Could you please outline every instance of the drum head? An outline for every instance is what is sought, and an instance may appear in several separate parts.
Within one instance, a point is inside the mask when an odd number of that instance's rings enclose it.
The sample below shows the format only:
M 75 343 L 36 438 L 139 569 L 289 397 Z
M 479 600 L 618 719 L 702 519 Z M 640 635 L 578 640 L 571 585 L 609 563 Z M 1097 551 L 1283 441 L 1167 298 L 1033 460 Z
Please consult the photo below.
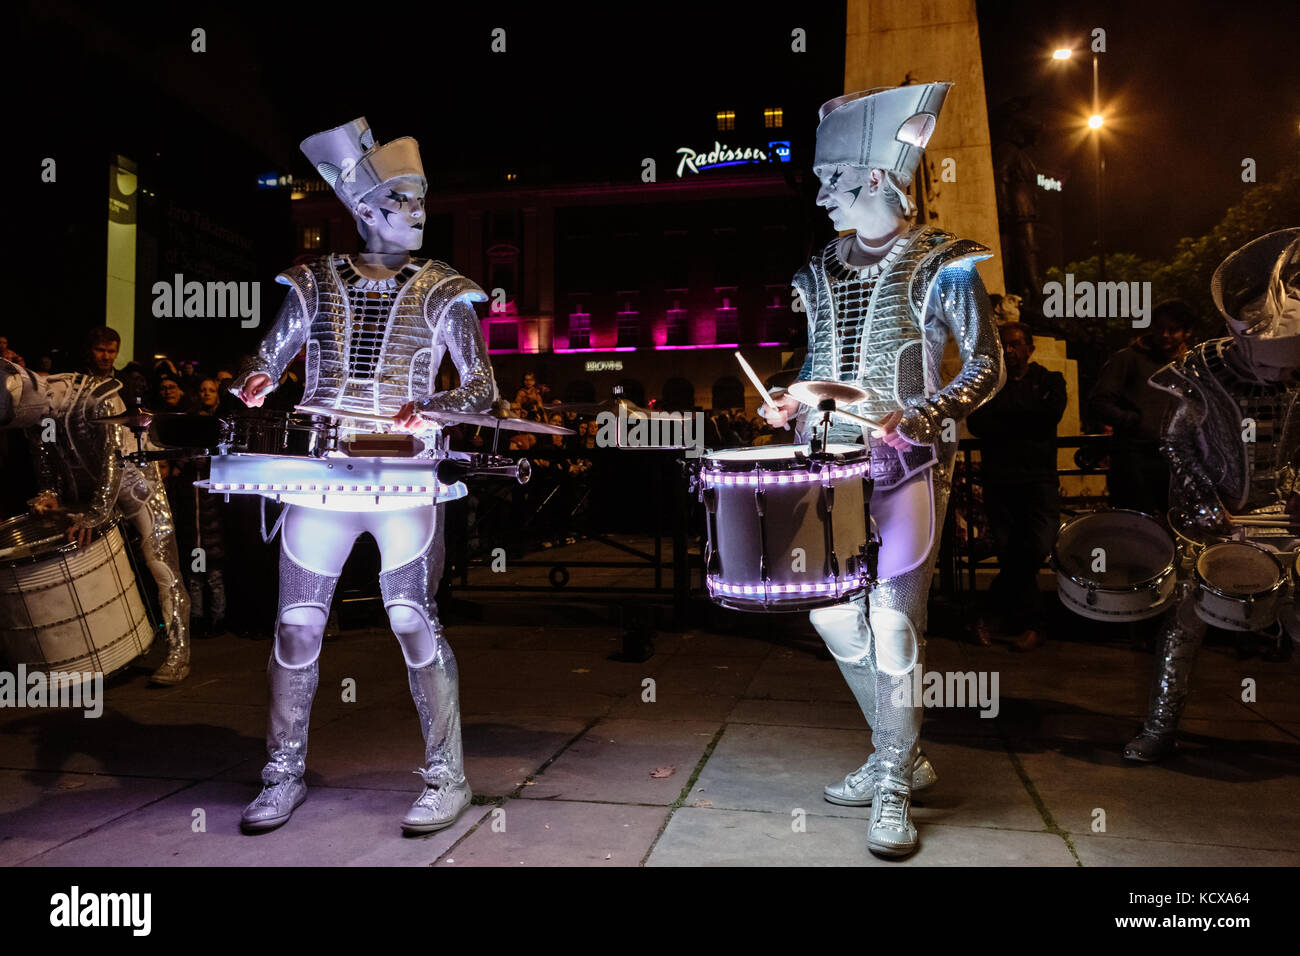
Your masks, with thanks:
M 722 450 L 710 452 L 705 456 L 706 460 L 724 462 L 730 467 L 747 463 L 793 461 L 797 453 L 807 456 L 810 452 L 810 447 L 807 443 L 800 445 L 778 445 L 756 446 Z M 865 446 L 858 444 L 832 443 L 826 446 L 826 451 L 831 454 L 846 456 L 865 452 Z
M 1199 555 L 1195 564 L 1198 576 L 1216 591 L 1227 596 L 1245 597 L 1268 592 L 1275 588 L 1283 576 L 1282 568 L 1276 558 L 1267 551 L 1243 542 L 1227 542 L 1211 546 Z
M 0 523 L 0 565 L 16 564 L 42 559 L 64 548 L 71 549 L 75 547 L 65 536 L 69 523 L 66 517 L 59 515 L 21 515 Z
M 1106 589 L 1125 589 L 1148 582 L 1172 568 L 1175 557 L 1175 546 L 1172 538 L 1155 519 L 1137 512 L 1115 510 L 1084 515 L 1069 522 L 1059 533 L 1053 555 L 1058 570 L 1078 582 Z

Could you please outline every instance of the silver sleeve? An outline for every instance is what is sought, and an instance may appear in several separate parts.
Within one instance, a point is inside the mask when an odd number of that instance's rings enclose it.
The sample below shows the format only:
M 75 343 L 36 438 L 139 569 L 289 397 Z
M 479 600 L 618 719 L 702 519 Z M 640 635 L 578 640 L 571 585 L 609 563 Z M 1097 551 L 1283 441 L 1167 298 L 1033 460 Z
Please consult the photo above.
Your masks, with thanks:
M 459 373 L 460 383 L 455 388 L 436 393 L 423 400 L 419 406 L 421 410 L 483 411 L 489 408 L 497 395 L 494 377 L 488 358 L 480 321 L 471 304 L 459 298 L 449 306 L 445 318 L 440 324 L 442 341 Z
M 1005 380 L 1000 338 L 993 320 L 987 294 L 973 263 L 965 262 L 944 268 L 935 279 L 935 288 L 927 305 L 925 342 L 931 366 L 936 369 L 942 356 L 942 337 L 932 335 L 933 322 L 940 321 L 956 341 L 962 364 L 961 370 L 949 384 L 920 403 L 907 409 L 896 430 L 914 444 L 935 444 L 942 434 L 946 418 L 958 422 L 994 395 Z
M 82 522 L 91 527 L 97 527 L 109 520 L 113 513 L 123 475 L 120 430 L 118 426 L 109 424 L 98 426 L 103 432 L 102 445 L 101 472 L 85 511 L 82 516 Z M 113 402 L 103 401 L 96 408 L 95 417 L 105 417 L 119 410 Z
M 1210 532 L 1227 533 L 1232 526 L 1217 493 L 1215 483 L 1204 467 L 1201 447 L 1202 415 L 1192 402 L 1181 400 L 1171 412 L 1162 430 L 1160 449 L 1169 462 L 1171 475 L 1170 496 L 1182 522 L 1187 526 Z
M 306 315 L 300 296 L 295 289 L 291 288 L 279 311 L 272 327 L 262 340 L 255 354 L 241 364 L 239 373 L 229 387 L 230 391 L 237 393 L 241 390 L 248 378 L 255 374 L 267 374 L 271 380 L 271 386 L 264 394 L 274 390 L 278 384 L 285 370 L 306 343 L 310 327 L 310 319 Z

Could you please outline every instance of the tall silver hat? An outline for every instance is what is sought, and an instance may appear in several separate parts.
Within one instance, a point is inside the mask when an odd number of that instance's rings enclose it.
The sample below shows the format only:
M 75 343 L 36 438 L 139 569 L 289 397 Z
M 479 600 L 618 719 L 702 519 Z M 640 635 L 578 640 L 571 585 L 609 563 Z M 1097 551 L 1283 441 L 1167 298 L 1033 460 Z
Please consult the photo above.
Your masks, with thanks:
M 1258 237 L 1226 257 L 1213 274 L 1211 281 L 1212 300 L 1234 337 L 1253 360 L 1275 367 L 1300 368 L 1300 226 L 1280 230 Z
M 349 209 L 353 210 L 370 191 L 383 183 L 402 176 L 416 176 L 427 185 L 417 142 L 414 138 L 405 137 L 376 146 L 374 135 L 363 116 L 337 127 L 315 134 L 302 141 L 300 148 Z
M 891 88 L 887 87 L 852 93 L 831 100 L 820 107 L 813 168 L 818 176 L 838 165 L 867 169 L 878 168 L 893 172 L 906 184 L 910 184 L 923 152 L 932 135 L 951 83 L 938 82 Z

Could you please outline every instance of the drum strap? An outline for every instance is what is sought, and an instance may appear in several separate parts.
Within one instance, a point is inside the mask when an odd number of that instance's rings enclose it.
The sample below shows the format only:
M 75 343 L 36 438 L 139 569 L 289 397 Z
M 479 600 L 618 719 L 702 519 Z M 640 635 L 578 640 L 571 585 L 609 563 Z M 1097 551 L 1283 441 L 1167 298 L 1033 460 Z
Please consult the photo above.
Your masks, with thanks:
M 268 537 L 266 529 L 265 510 L 267 498 L 263 495 L 260 499 L 260 529 L 262 540 L 266 543 L 271 543 L 281 528 L 287 516 L 289 509 L 289 505 L 284 505 L 276 519 Z

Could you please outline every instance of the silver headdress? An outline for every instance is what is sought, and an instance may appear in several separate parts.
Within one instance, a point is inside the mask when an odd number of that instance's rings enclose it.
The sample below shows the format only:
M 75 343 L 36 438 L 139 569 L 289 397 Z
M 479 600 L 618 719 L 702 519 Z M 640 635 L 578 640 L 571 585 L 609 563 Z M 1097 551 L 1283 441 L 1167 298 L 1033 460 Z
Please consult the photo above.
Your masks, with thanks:
M 887 87 L 847 94 L 829 101 L 820 108 L 813 168 L 818 177 L 838 164 L 863 169 L 879 168 L 895 173 L 905 185 L 910 184 L 924 149 L 931 137 L 951 83 L 938 82 L 891 88 Z
M 1254 364 L 1263 364 L 1277 368 L 1300 368 L 1300 226 L 1273 232 L 1254 239 L 1224 259 L 1211 278 L 1211 297 L 1238 345 Z
M 417 141 L 409 136 L 376 146 L 374 135 L 363 116 L 335 128 L 315 134 L 302 141 L 300 148 L 350 211 L 354 210 L 364 197 L 377 186 L 399 177 L 414 176 L 426 183 Z

